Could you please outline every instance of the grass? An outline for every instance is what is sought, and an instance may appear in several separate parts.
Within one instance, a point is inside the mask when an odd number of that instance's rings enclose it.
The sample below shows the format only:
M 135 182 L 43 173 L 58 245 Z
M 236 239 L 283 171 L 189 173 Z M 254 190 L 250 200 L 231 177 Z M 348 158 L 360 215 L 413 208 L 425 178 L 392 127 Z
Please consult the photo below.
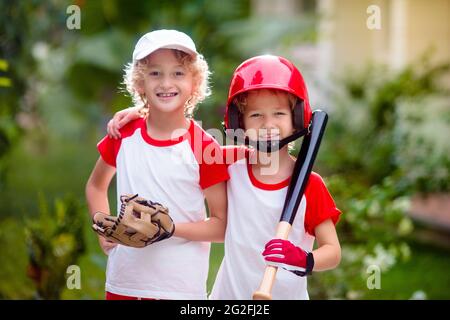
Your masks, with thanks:
M 381 288 L 378 290 L 370 290 L 366 289 L 365 293 L 366 299 L 410 299 L 416 291 L 422 291 L 427 299 L 450 299 L 450 252 L 444 249 L 440 249 L 433 246 L 416 243 L 412 243 L 412 256 L 409 261 L 397 263 L 395 266 L 381 277 Z
M 224 245 L 222 244 L 213 243 L 211 247 L 210 260 L 209 272 L 207 284 L 207 290 L 208 294 L 210 294 L 218 271 L 224 254 Z

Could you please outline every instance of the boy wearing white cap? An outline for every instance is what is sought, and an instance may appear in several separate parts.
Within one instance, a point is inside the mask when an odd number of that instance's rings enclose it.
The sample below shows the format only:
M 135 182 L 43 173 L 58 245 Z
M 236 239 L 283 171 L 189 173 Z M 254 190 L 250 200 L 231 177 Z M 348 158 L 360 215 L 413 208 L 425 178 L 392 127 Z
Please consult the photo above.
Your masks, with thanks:
M 208 273 L 210 242 L 223 241 L 226 223 L 226 181 L 229 177 L 226 166 L 213 159 L 222 159 L 219 144 L 199 126 L 191 117 L 194 107 L 209 94 L 208 81 L 209 72 L 207 63 L 197 51 L 193 40 L 184 33 L 173 30 L 158 30 L 146 34 L 139 39 L 133 53 L 133 60 L 125 69 L 124 82 L 136 106 L 143 106 L 146 110 L 146 116 L 131 121 L 117 132 L 119 140 L 105 136 L 97 145 L 100 155 L 86 186 L 86 195 L 90 213 L 101 212 L 110 212 L 107 195 L 108 188 L 113 176 L 117 173 L 117 198 L 124 194 L 133 194 L 162 203 L 167 207 L 176 226 L 173 237 L 140 249 L 114 244 L 99 236 L 100 246 L 108 256 L 106 275 L 106 299 L 206 299 L 206 282 Z M 205 197 L 211 216 L 206 218 Z M 117 200 L 118 210 L 121 203 Z

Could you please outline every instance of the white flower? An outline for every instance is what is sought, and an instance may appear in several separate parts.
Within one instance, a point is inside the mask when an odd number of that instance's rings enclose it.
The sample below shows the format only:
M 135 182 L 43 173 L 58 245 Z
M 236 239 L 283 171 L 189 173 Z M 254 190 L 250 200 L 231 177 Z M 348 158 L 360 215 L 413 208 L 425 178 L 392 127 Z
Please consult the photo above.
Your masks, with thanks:
M 398 226 L 398 231 L 399 235 L 403 236 L 411 233 L 413 229 L 413 224 L 410 218 L 404 217 L 400 222 Z
M 380 203 L 377 201 L 373 201 L 369 207 L 367 213 L 369 217 L 375 217 L 380 216 L 382 211 L 381 208 Z
M 407 197 L 400 197 L 395 199 L 394 199 L 392 203 L 392 208 L 393 210 L 397 210 L 402 212 L 406 212 L 409 211 L 411 204 L 411 202 L 409 198 Z
M 36 60 L 40 60 L 41 61 L 47 59 L 49 54 L 49 48 L 46 42 L 36 42 L 32 48 L 32 55 Z
M 425 300 L 427 299 L 426 294 L 424 291 L 420 290 L 416 291 L 415 291 L 412 295 L 410 299 L 411 300 Z
M 368 255 L 364 257 L 363 262 L 365 268 L 374 265 L 378 266 L 381 270 L 383 272 L 387 271 L 390 268 L 396 263 L 396 258 L 394 254 L 383 248 L 382 244 L 377 244 L 374 249 L 375 255 Z

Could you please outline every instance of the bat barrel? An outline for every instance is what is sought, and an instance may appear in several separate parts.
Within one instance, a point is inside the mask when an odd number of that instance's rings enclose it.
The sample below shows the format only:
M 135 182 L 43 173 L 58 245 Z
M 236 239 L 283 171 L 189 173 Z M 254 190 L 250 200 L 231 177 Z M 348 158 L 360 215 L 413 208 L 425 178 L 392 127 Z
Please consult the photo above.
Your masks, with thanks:
M 313 165 L 318 152 L 325 129 L 328 118 L 327 112 L 317 110 L 313 113 L 310 132 L 304 138 L 293 172 L 290 184 L 287 192 L 286 199 L 281 216 L 280 221 L 285 221 L 292 224 L 301 201 L 302 196 L 306 188 L 309 176 L 312 170 Z

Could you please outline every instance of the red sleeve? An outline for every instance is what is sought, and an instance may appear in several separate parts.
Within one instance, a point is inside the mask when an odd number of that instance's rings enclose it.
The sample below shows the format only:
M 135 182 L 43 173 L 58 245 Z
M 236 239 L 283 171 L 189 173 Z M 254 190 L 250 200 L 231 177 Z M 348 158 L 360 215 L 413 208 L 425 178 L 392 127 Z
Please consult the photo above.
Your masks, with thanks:
M 200 179 L 199 183 L 202 189 L 205 189 L 218 183 L 229 180 L 229 176 L 227 166 L 224 161 L 224 156 L 219 144 L 215 139 L 195 123 L 193 127 L 194 132 L 191 133 L 191 139 L 190 143 L 196 159 L 199 165 L 199 169 Z
M 201 163 L 199 163 L 200 169 L 200 181 L 199 183 L 202 189 L 205 189 L 220 182 L 227 181 L 229 178 L 228 170 L 227 166 L 223 160 L 223 154 L 219 144 L 214 141 L 210 141 L 212 142 L 204 144 L 203 153 L 203 157 Z
M 97 148 L 103 160 L 108 164 L 114 167 L 116 167 L 116 160 L 119 149 L 120 149 L 121 139 L 115 140 L 117 139 L 108 138 L 110 137 L 106 136 L 97 144 Z
M 323 222 L 331 218 L 335 226 L 338 221 L 341 211 L 336 207 L 335 203 L 326 186 L 321 176 L 316 173 L 312 172 L 307 185 L 305 193 L 306 201 L 305 224 L 305 230 L 311 235 L 315 236 L 315 228 Z
M 145 119 L 140 118 L 130 122 L 120 129 L 121 138 L 117 139 L 113 139 L 106 136 L 97 144 L 97 148 L 103 160 L 111 166 L 116 167 L 116 161 L 117 155 L 121 146 L 122 140 L 123 139 L 133 134 L 137 128 L 142 127 L 145 123 Z

